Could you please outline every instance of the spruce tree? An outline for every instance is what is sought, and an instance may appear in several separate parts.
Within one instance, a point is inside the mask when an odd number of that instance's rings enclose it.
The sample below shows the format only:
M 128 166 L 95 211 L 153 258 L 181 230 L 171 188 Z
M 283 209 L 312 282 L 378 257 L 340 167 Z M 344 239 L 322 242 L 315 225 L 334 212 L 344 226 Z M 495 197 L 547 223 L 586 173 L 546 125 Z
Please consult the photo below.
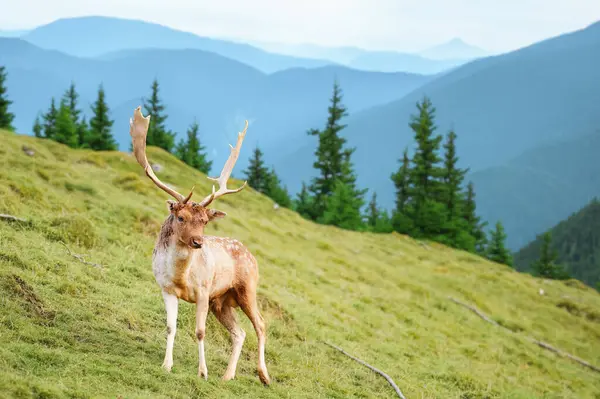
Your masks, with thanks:
M 263 158 L 263 153 L 257 145 L 254 150 L 247 169 L 243 172 L 245 175 L 245 179 L 252 188 L 259 192 L 267 194 L 270 177 L 270 171 L 265 165 Z
M 456 152 L 456 135 L 454 131 L 450 131 L 443 146 L 445 150 L 444 157 L 444 164 L 442 180 L 443 184 L 442 195 L 442 201 L 445 205 L 447 219 L 444 227 L 445 243 L 453 247 L 471 251 L 475 250 L 476 239 L 471 234 L 470 229 L 463 216 L 464 199 L 462 189 L 463 182 L 468 169 L 460 169 L 457 165 L 459 159 Z
M 568 278 L 568 274 L 561 265 L 560 266 L 557 262 L 558 255 L 556 251 L 551 249 L 551 234 L 549 231 L 545 233 L 544 232 L 542 246 L 540 252 L 540 257 L 537 261 L 533 263 L 532 268 L 533 271 L 536 276 L 552 279 L 564 279 Z
M 43 138 L 43 127 L 40 121 L 39 114 L 38 114 L 35 119 L 34 124 L 32 129 L 34 133 L 35 137 L 41 138 L 42 136 Z
M 47 112 L 43 117 L 44 121 L 43 128 L 43 134 L 45 138 L 53 139 L 56 133 L 56 121 L 58 113 L 58 109 L 56 108 L 55 101 L 54 97 L 53 97 L 49 108 Z
M 78 138 L 79 147 L 82 148 L 89 148 L 89 129 L 87 121 L 85 116 L 77 123 L 76 130 Z
M 465 198 L 462 211 L 468 233 L 474 238 L 475 244 L 475 251 L 482 255 L 485 253 L 485 247 L 487 243 L 487 238 L 484 230 L 486 225 L 486 223 L 481 222 L 481 218 L 477 216 L 476 209 L 475 194 L 473 182 L 469 182 L 467 186 L 467 191 L 464 196 Z
M 345 183 L 346 178 L 344 175 L 344 163 L 348 160 L 353 150 L 344 148 L 346 140 L 338 135 L 346 126 L 340 123 L 342 118 L 347 115 L 347 110 L 342 104 L 342 91 L 336 80 L 333 87 L 333 92 L 328 109 L 329 114 L 325 128 L 323 130 L 311 129 L 307 134 L 318 137 L 318 145 L 315 153 L 316 159 L 312 167 L 318 170 L 318 176 L 313 179 L 309 189 L 314 196 L 313 208 L 310 212 L 310 216 L 314 221 L 324 215 L 327 198 L 333 194 L 337 179 Z
M 399 170 L 391 175 L 392 180 L 396 189 L 396 205 L 392 215 L 392 220 L 391 222 L 395 231 L 404 234 L 410 234 L 413 228 L 412 220 L 409 215 L 410 211 L 408 207 L 410 198 L 410 175 L 411 171 L 410 166 L 410 160 L 408 156 L 408 148 L 405 148 L 399 169 Z
M 72 119 L 71 113 L 67 101 L 62 100 L 56 118 L 56 131 L 52 139 L 60 143 L 68 145 L 70 147 L 74 148 L 78 147 L 78 138 L 76 130 L 76 126 Z
M 280 180 L 276 173 L 273 167 L 268 173 L 266 187 L 266 195 L 268 196 L 278 204 L 283 207 L 288 208 L 292 207 L 292 201 L 288 191 L 286 187 L 282 185 Z
M 337 226 L 344 229 L 351 230 L 359 230 L 363 225 L 362 217 L 360 210 L 362 204 L 353 191 L 350 185 L 338 179 L 334 185 L 334 192 L 326 200 L 324 214 L 317 220 L 319 223 Z
M 0 129 L 14 130 L 12 123 L 14 119 L 14 114 L 9 111 L 9 108 L 12 103 L 8 98 L 6 84 L 7 73 L 4 66 L 0 66 Z
M 490 232 L 490 237 L 489 244 L 487 252 L 487 258 L 495 262 L 500 263 L 507 265 L 512 266 L 512 257 L 509 250 L 507 249 L 505 244 L 506 240 L 506 235 L 502 224 L 499 220 L 496 224 L 495 229 Z
M 147 137 L 147 145 L 157 146 L 169 152 L 171 152 L 174 146 L 175 140 L 175 134 L 172 132 L 167 130 L 165 124 L 167 117 L 165 113 L 165 108 L 159 96 L 159 85 L 157 79 L 154 79 L 151 88 L 151 94 L 149 99 L 143 101 L 145 113 L 151 115 L 151 117 Z
M 312 219 L 312 212 L 314 204 L 314 199 L 311 195 L 306 184 L 302 181 L 302 190 L 298 193 L 296 198 L 293 202 L 293 209 L 304 218 L 308 219 Z
M 65 93 L 63 98 L 67 100 L 68 107 L 71 113 L 71 118 L 73 122 L 78 126 L 80 121 L 79 119 L 81 112 L 78 108 L 78 100 L 79 96 L 76 91 L 75 84 L 72 82 L 69 88 Z
M 414 132 L 417 145 L 412 161 L 413 165 L 410 171 L 411 197 L 410 216 L 414 224 L 413 234 L 418 237 L 442 240 L 444 232 L 443 228 L 447 220 L 445 206 L 442 202 L 443 196 L 443 186 L 442 182 L 443 170 L 439 165 L 441 159 L 438 154 L 442 137 L 434 134 L 436 127 L 434 123 L 435 109 L 429 99 L 425 97 L 422 102 L 417 104 L 418 115 L 412 115 L 410 126 Z
M 371 231 L 379 233 L 388 233 L 393 231 L 392 223 L 388 214 L 386 210 L 380 210 L 377 201 L 377 197 L 375 192 L 374 192 L 371 200 L 367 207 L 366 222 L 368 229 Z
M 207 155 L 205 151 L 205 147 L 201 145 L 198 135 L 199 125 L 195 120 L 187 131 L 187 140 L 181 139 L 175 150 L 175 155 L 185 163 L 207 175 L 212 167 L 212 161 L 207 161 Z
M 109 118 L 109 109 L 105 99 L 105 93 L 102 85 L 100 85 L 97 98 L 92 107 L 93 117 L 90 119 L 89 130 L 85 144 L 90 148 L 97 151 L 108 151 L 117 149 L 117 144 L 112 135 L 111 130 L 114 121 Z

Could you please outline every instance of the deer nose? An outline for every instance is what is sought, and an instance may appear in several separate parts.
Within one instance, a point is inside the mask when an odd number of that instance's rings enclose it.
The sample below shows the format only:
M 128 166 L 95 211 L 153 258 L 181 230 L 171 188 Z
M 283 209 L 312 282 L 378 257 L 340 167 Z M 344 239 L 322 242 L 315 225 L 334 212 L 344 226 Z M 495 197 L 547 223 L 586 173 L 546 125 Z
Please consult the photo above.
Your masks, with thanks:
M 192 238 L 191 243 L 193 248 L 198 249 L 202 247 L 203 242 L 202 238 Z

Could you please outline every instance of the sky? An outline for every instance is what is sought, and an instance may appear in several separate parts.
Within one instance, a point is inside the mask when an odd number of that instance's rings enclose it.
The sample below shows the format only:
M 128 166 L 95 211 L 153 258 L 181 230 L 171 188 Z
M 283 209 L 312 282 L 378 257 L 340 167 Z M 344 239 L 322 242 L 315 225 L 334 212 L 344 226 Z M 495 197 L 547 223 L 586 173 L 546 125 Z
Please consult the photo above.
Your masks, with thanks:
M 204 36 L 235 39 L 241 41 L 272 42 L 293 44 L 306 43 L 330 46 L 353 46 L 382 50 L 417 51 L 459 37 L 469 43 L 493 52 L 509 51 L 566 32 L 580 29 L 600 19 L 600 1 L 596 0 L 301 0 L 34 0 L 0 0 L 0 30 L 29 29 L 61 18 L 92 15 L 98 15 L 137 19 L 158 23 Z

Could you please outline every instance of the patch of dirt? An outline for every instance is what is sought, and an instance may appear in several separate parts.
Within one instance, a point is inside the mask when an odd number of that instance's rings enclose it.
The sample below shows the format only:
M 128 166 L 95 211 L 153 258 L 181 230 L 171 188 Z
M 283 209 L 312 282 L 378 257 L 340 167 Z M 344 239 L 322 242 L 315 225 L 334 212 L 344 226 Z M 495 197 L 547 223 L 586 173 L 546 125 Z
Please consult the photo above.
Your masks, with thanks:
M 39 318 L 45 323 L 51 323 L 54 319 L 56 315 L 56 312 L 47 308 L 31 286 L 23 279 L 19 276 L 13 274 L 7 278 L 9 286 L 13 293 L 21 299 L 25 308 Z

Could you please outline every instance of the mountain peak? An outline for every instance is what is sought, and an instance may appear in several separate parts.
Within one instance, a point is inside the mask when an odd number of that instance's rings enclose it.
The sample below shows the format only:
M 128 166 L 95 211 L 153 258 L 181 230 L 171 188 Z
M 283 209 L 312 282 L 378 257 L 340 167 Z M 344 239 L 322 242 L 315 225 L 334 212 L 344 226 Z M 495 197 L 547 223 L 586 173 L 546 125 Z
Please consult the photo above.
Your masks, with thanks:
M 478 58 L 487 55 L 487 51 L 465 42 L 462 38 L 455 37 L 441 44 L 429 48 L 421 52 L 420 55 L 428 58 L 441 60 L 458 59 L 469 59 Z

